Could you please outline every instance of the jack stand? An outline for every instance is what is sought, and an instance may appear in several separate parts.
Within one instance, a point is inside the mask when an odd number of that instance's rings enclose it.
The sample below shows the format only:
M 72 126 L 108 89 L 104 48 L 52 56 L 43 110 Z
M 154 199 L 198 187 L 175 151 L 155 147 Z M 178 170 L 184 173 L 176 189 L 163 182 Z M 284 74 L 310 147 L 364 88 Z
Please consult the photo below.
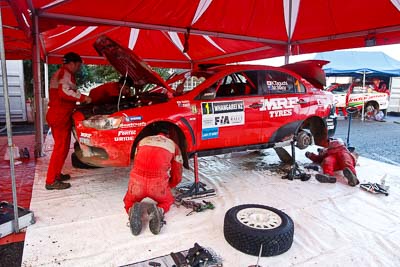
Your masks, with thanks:
M 348 128 L 347 135 L 347 143 L 346 145 L 349 151 L 352 152 L 356 149 L 350 145 L 350 133 L 352 118 L 355 113 L 358 112 L 358 109 L 354 107 L 347 107 L 346 110 L 349 116 Z
M 184 186 L 177 188 L 178 191 L 182 193 L 177 196 L 177 199 L 181 199 L 183 198 L 197 196 L 209 194 L 215 194 L 215 190 L 213 189 L 206 189 L 206 185 L 203 183 L 199 181 L 198 166 L 198 156 L 196 152 L 194 155 L 194 171 L 195 181 L 192 185 Z
M 282 177 L 282 179 L 286 179 L 290 180 L 299 179 L 302 181 L 306 181 L 310 179 L 311 178 L 311 174 L 307 174 L 301 171 L 296 161 L 295 156 L 295 136 L 291 142 L 291 143 L 292 163 L 291 168 L 288 174 Z

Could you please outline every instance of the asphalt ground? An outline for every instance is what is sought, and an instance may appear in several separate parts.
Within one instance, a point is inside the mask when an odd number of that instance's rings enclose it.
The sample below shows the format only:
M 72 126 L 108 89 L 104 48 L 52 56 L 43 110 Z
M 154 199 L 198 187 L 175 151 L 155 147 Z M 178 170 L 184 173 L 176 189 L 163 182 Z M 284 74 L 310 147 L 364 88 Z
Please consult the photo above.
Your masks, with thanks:
M 352 118 L 350 125 L 350 129 L 349 142 L 350 146 L 355 147 L 360 156 L 395 165 L 400 167 L 400 117 L 387 116 L 384 122 L 372 121 L 363 121 L 359 118 Z M 347 143 L 349 120 L 339 119 L 338 122 L 336 132 L 334 137 L 341 138 Z

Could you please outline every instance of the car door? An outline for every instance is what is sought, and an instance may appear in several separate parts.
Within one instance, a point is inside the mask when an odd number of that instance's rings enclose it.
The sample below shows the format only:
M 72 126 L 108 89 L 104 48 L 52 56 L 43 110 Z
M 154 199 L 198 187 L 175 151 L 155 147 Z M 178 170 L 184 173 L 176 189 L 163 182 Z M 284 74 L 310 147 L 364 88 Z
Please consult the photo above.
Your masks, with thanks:
M 258 90 L 257 77 L 257 71 L 243 71 L 229 74 L 215 82 L 212 86 L 204 91 L 200 97 L 199 106 L 200 111 L 198 121 L 201 122 L 201 128 L 198 132 L 197 140 L 199 140 L 199 150 L 234 147 L 252 144 L 256 144 L 260 142 L 260 134 L 263 116 L 259 109 L 261 105 L 262 95 Z M 209 91 L 214 91 L 214 97 L 206 97 Z
M 306 87 L 302 84 L 301 80 L 285 72 L 276 70 L 268 70 L 263 72 L 262 77 L 261 77 L 264 90 L 263 104 L 260 109 L 263 113 L 263 117 L 262 136 L 263 142 L 279 142 L 287 139 L 290 135 L 294 133 L 302 120 L 306 119 L 309 113 L 310 106 L 316 104 L 311 92 L 306 92 Z

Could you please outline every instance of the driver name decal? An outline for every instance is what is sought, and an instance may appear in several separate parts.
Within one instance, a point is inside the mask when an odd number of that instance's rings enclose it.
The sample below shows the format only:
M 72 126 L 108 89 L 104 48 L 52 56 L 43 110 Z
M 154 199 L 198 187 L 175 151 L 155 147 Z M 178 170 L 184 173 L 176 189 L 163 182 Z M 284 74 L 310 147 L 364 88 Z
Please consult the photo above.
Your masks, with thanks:
M 241 99 L 240 101 L 233 101 L 213 102 L 201 103 L 202 111 L 202 127 L 203 129 L 224 127 L 228 126 L 243 125 L 245 121 L 244 116 L 244 103 Z M 219 135 L 215 134 L 211 137 L 216 137 Z M 207 139 L 210 139 L 209 135 Z
M 270 118 L 280 117 L 291 116 L 293 115 L 293 109 L 298 102 L 298 97 L 289 97 L 285 98 L 278 98 L 264 99 L 262 102 L 262 106 L 259 111 L 266 111 L 266 109 L 269 113 Z

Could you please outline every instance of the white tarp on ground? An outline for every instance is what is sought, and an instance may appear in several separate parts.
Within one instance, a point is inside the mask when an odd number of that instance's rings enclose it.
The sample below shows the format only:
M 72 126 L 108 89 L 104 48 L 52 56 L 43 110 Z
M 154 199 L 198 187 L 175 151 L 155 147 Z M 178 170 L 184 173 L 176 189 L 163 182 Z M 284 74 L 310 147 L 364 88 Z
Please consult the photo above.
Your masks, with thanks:
M 225 212 L 231 207 L 242 204 L 261 204 L 281 209 L 291 217 L 295 223 L 294 242 L 290 250 L 282 255 L 260 259 L 261 266 L 400 266 L 400 181 L 400 168 L 361 157 L 357 169 L 361 181 L 377 182 L 387 173 L 386 184 L 390 186 L 390 196 L 376 195 L 346 185 L 343 177 L 335 184 L 321 184 L 312 177 L 308 182 L 282 180 L 281 174 L 271 171 L 270 163 L 279 163 L 273 149 L 260 152 L 233 154 L 199 159 L 201 180 L 216 189 L 218 195 L 211 200 L 217 208 L 188 216 L 188 209 L 172 206 L 166 217 L 167 224 L 159 235 L 152 235 L 146 224 L 140 236 L 133 236 L 127 226 L 128 218 L 122 202 L 128 183 L 129 168 L 109 168 L 89 170 L 72 169 L 70 161 L 66 163 L 66 172 L 72 175 L 72 188 L 60 191 L 48 191 L 44 189 L 45 177 L 50 151 L 46 151 L 47 157 L 38 160 L 32 197 L 31 208 L 36 217 L 36 223 L 27 229 L 22 266 L 119 266 L 187 249 L 197 242 L 203 246 L 211 248 L 224 259 L 224 266 L 241 267 L 256 264 L 257 257 L 247 255 L 236 250 L 225 241 L 223 233 L 223 223 Z M 295 155 L 303 162 L 309 162 L 302 151 Z M 193 180 L 192 172 L 184 171 L 185 180 Z

